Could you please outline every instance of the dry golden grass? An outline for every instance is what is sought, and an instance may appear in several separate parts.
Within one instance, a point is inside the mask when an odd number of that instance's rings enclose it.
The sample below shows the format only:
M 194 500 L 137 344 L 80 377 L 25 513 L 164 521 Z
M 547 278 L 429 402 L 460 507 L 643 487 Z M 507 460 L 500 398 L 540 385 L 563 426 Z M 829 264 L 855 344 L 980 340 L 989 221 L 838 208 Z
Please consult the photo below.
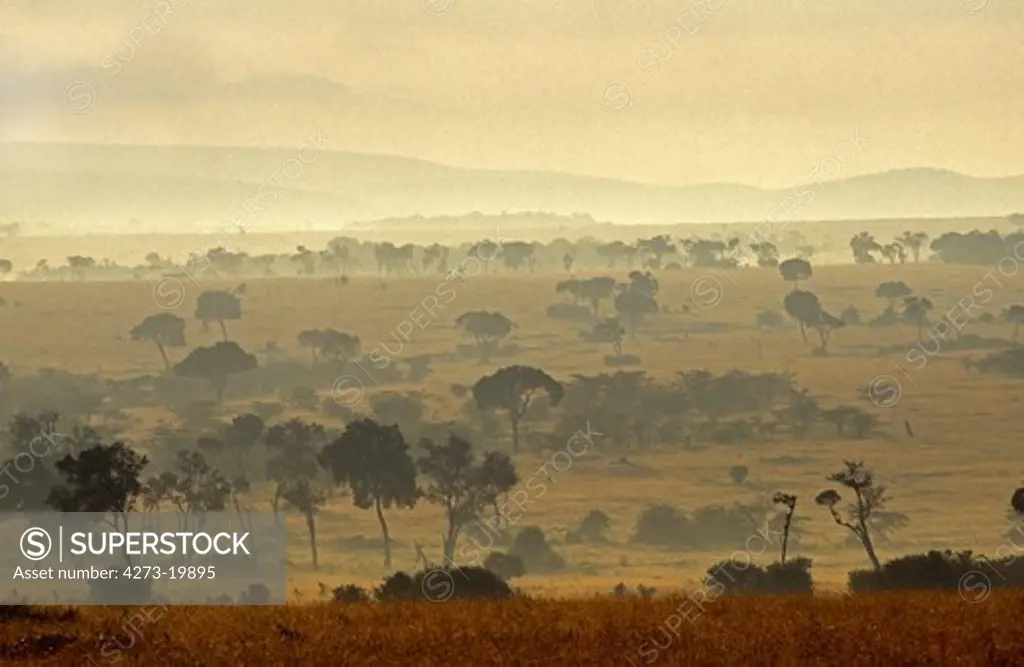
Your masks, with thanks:
M 1019 665 L 1024 658 L 1024 636 L 1015 620 L 1024 601 L 1024 594 L 997 594 L 979 604 L 967 604 L 956 594 L 919 594 L 839 599 L 722 599 L 706 604 L 702 613 L 683 599 L 532 600 L 391 604 L 367 606 L 331 605 L 231 608 L 192 607 L 79 610 L 78 619 L 58 621 L 13 621 L 0 624 L 0 660 L 4 664 L 63 666 L 69 664 L 161 667 L 395 665 L 451 667 L 458 665 L 638 665 L 745 666 L 749 665 L 980 666 Z

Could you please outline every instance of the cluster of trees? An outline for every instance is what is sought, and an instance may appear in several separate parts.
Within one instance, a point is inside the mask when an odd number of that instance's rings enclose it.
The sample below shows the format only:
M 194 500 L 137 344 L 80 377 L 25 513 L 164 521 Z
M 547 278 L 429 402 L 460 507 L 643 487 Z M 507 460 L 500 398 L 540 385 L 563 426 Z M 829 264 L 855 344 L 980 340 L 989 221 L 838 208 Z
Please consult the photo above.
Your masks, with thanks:
M 884 260 L 892 264 L 905 264 L 909 255 L 916 263 L 920 261 L 920 253 L 929 236 L 924 232 L 913 232 L 908 230 L 889 243 L 879 243 L 872 234 L 864 230 L 851 238 L 849 244 L 855 264 L 872 264 Z
M 1004 235 L 995 230 L 984 232 L 974 230 L 967 233 L 954 232 L 946 233 L 931 242 L 930 247 L 940 261 L 955 264 L 985 265 L 997 267 L 1002 260 L 1013 257 L 1018 264 L 1022 256 L 1018 247 L 1024 240 L 1024 231 L 1017 231 Z
M 8 427 L 6 468 L 14 466 L 17 454 L 45 440 L 56 454 L 33 459 L 32 469 L 4 490 L 8 491 L 0 500 L 0 511 L 47 511 L 109 513 L 116 529 L 126 531 L 129 513 L 158 511 L 161 506 L 174 508 L 187 518 L 211 511 L 223 511 L 232 504 L 245 523 L 239 496 L 251 490 L 250 473 L 245 466 L 257 446 L 265 447 L 265 479 L 272 483 L 275 512 L 284 504 L 302 513 L 307 523 L 314 568 L 318 566 L 315 517 L 335 486 L 349 489 L 355 507 L 376 512 L 383 536 L 385 566 L 391 565 L 391 541 L 385 516 L 385 510 L 413 507 L 420 499 L 441 506 L 445 512 L 446 526 L 443 546 L 446 562 L 452 562 L 460 530 L 477 520 L 519 481 L 510 457 L 493 451 L 478 456 L 471 443 L 452 434 L 444 444 L 426 440 L 418 444 L 423 454 L 415 462 L 399 427 L 364 418 L 351 422 L 333 438 L 322 425 L 295 419 L 268 427 L 255 415 L 238 415 L 219 437 L 200 437 L 193 448 L 178 451 L 173 464 L 161 473 L 147 477 L 151 460 L 121 441 L 104 442 L 97 432 L 87 428 L 72 437 L 56 435 L 52 428 L 58 416 L 47 413 L 36 417 L 21 415 Z M 230 479 L 215 463 L 231 465 L 236 470 Z
M 233 278 L 290 275 L 346 278 L 355 273 L 377 275 L 380 279 L 429 273 L 447 274 L 456 262 L 471 257 L 482 259 L 483 270 L 513 272 L 607 267 L 648 270 L 670 269 L 688 266 L 703 268 L 737 268 L 751 260 L 762 266 L 774 266 L 780 253 L 785 252 L 807 258 L 813 255 L 814 249 L 798 231 L 790 230 L 787 234 L 745 246 L 739 237 L 679 238 L 663 234 L 628 242 L 619 240 L 604 243 L 588 236 L 574 241 L 560 237 L 548 243 L 502 240 L 500 247 L 492 238 L 453 246 L 361 241 L 353 237 L 341 236 L 329 240 L 320 251 L 301 244 L 290 252 L 254 255 L 218 246 L 201 253 L 191 253 L 183 263 L 150 251 L 140 265 L 121 265 L 109 259 L 78 255 L 67 256 L 65 264 L 54 266 L 45 258 L 19 273 L 20 277 L 30 280 L 148 279 L 202 275 Z M 0 276 L 14 269 L 8 260 L 0 260 Z
M 595 430 L 603 434 L 601 446 L 610 451 L 639 451 L 660 448 L 667 442 L 678 442 L 689 448 L 708 443 L 730 444 L 771 439 L 785 432 L 796 438 L 806 438 L 816 424 L 832 425 L 840 438 L 848 432 L 858 438 L 869 438 L 878 422 L 874 415 L 856 406 L 842 405 L 827 409 L 804 389 L 798 387 L 790 374 L 752 373 L 735 370 L 720 375 L 698 370 L 677 373 L 674 380 L 667 382 L 657 381 L 642 371 L 620 371 L 592 376 L 575 375 L 566 384 L 552 442 L 572 432 L 582 420 L 589 420 Z

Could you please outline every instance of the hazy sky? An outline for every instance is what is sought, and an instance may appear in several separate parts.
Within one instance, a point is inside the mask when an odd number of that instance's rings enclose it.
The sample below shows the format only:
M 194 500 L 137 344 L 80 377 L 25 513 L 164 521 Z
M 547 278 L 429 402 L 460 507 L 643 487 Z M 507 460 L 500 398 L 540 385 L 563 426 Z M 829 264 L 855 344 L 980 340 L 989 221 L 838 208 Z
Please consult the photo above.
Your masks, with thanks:
M 0 140 L 31 140 L 298 146 L 319 126 L 337 149 L 405 155 L 466 167 L 556 170 L 672 184 L 721 181 L 785 187 L 799 180 L 856 132 L 873 140 L 839 176 L 912 166 L 944 167 L 983 177 L 1024 173 L 1024 2 L 1017 0 L 507 0 L 299 0 L 291 3 L 267 0 L 0 0 Z

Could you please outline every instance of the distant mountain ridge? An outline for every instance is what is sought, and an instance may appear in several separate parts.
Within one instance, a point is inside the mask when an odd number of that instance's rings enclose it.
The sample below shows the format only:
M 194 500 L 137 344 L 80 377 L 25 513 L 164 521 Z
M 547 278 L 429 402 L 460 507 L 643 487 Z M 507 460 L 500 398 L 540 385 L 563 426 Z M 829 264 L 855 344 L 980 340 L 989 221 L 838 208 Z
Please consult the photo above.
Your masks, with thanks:
M 335 228 L 358 221 L 417 216 L 460 216 L 469 212 L 542 211 L 561 215 L 586 214 L 599 221 L 655 224 L 748 222 L 766 220 L 790 192 L 729 183 L 665 186 L 554 172 L 462 169 L 406 157 L 325 151 L 293 177 L 279 176 L 285 190 L 265 210 L 245 215 L 252 229 Z M 0 221 L 49 222 L 52 229 L 151 232 L 204 231 L 229 218 L 289 159 L 297 156 L 296 150 L 255 148 L 34 143 L 0 143 Z M 946 170 L 922 168 L 889 171 L 808 186 L 815 194 L 790 220 L 935 218 L 1004 216 L 1024 210 L 1024 175 L 990 179 L 973 177 Z M 131 218 L 142 221 L 141 226 L 128 227 Z

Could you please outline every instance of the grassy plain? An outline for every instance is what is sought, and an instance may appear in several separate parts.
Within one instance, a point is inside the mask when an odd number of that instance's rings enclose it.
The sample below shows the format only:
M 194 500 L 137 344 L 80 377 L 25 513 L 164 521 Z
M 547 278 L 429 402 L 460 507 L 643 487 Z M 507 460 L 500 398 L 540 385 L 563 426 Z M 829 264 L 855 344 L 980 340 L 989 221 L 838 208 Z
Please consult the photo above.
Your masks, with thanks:
M 660 451 L 630 454 L 634 469 L 610 465 L 615 456 L 593 451 L 578 458 L 518 520 L 519 527 L 534 524 L 549 532 L 576 527 L 586 512 L 597 507 L 612 516 L 611 545 L 554 545 L 571 566 L 559 576 L 529 575 L 516 582 L 529 592 L 561 596 L 606 592 L 620 581 L 674 591 L 696 582 L 710 564 L 731 554 L 663 551 L 628 544 L 637 515 L 649 504 L 668 503 L 687 509 L 714 503 L 748 502 L 782 489 L 800 496 L 797 513 L 807 518 L 805 543 L 792 554 L 812 556 L 817 580 L 841 587 L 849 570 L 867 565 L 863 552 L 843 548 L 844 533 L 812 499 L 844 458 L 864 458 L 891 489 L 891 508 L 907 513 L 911 523 L 879 549 L 883 558 L 934 547 L 970 548 L 991 554 L 1001 542 L 1008 497 L 1020 480 L 1017 452 L 1009 444 L 1020 409 L 1021 385 L 1014 380 L 968 372 L 957 354 L 942 352 L 918 370 L 905 361 L 905 353 L 878 354 L 879 346 L 916 344 L 914 327 L 849 327 L 834 334 L 829 357 L 813 357 L 794 327 L 767 334 L 754 330 L 754 312 L 777 308 L 789 287 L 773 270 L 749 269 L 731 272 L 661 271 L 659 301 L 674 312 L 653 317 L 635 338 L 625 340 L 624 352 L 639 355 L 648 374 L 666 378 L 684 369 L 789 371 L 825 405 L 857 404 L 880 417 L 879 435 L 867 440 L 840 439 L 822 424 L 804 441 L 782 437 L 748 446 L 706 446 L 683 452 L 679 443 L 663 443 Z M 119 377 L 160 371 L 161 361 L 152 345 L 131 342 L 127 331 L 146 315 L 158 312 L 149 282 L 9 283 L 0 286 L 9 306 L 0 311 L 0 357 L 18 373 L 49 366 Z M 521 351 L 488 364 L 473 362 L 434 363 L 434 373 L 419 385 L 388 385 L 389 390 L 423 390 L 435 420 L 454 418 L 459 404 L 449 392 L 452 383 L 470 384 L 499 365 L 524 363 L 543 367 L 556 378 L 609 371 L 602 361 L 608 347 L 578 340 L 579 326 L 546 318 L 544 307 L 561 299 L 552 289 L 562 273 L 470 276 L 454 301 L 423 329 L 415 328 L 400 357 L 448 351 L 463 341 L 452 319 L 470 309 L 500 310 L 519 325 L 510 339 Z M 294 337 L 301 329 L 331 327 L 358 334 L 366 352 L 382 341 L 395 348 L 390 334 L 441 281 L 438 276 L 391 280 L 383 291 L 374 278 L 355 278 L 346 287 L 318 279 L 249 280 L 241 320 L 227 323 L 230 336 L 249 351 L 275 340 L 289 355 L 306 358 Z M 868 317 L 881 311 L 885 303 L 872 295 L 879 281 L 901 280 L 936 303 L 933 317 L 950 309 L 982 280 L 994 291 L 983 311 L 995 313 L 1022 298 L 1024 277 L 996 275 L 1002 287 L 985 278 L 987 268 L 928 264 L 899 266 L 823 266 L 806 284 L 834 314 L 852 303 Z M 304 526 L 297 518 L 291 525 L 294 587 L 307 599 L 315 596 L 318 582 L 371 584 L 385 574 L 377 548 L 351 549 L 352 538 L 380 539 L 376 518 L 339 496 L 319 514 L 322 571 L 311 572 Z M 441 515 L 432 505 L 389 513 L 398 569 L 415 566 L 414 539 L 428 545 L 428 556 L 440 558 Z M 212 344 L 220 336 L 215 327 L 203 333 L 191 315 L 200 287 L 186 282 L 185 300 L 174 312 L 188 319 L 189 346 Z M 896 379 L 903 393 L 891 408 L 876 408 L 858 392 L 882 374 Z M 516 461 L 522 479 L 530 478 L 550 457 L 550 453 L 523 453 Z M 158 419 L 174 419 L 170 413 L 143 410 L 130 436 L 142 440 Z M 1010 338 L 1010 324 L 983 324 L 974 320 L 963 330 L 990 337 Z M 746 485 L 734 485 L 726 473 L 738 462 L 752 471 Z M 226 288 L 232 284 L 199 277 L 202 289 Z M 226 415 L 247 410 L 248 402 L 227 403 Z M 916 437 L 904 434 L 904 420 L 911 421 Z M 331 423 L 325 415 L 294 414 Z
M 891 508 L 907 513 L 911 523 L 878 549 L 882 559 L 939 546 L 991 553 L 1004 541 L 1006 500 L 1020 481 L 1019 456 L 1012 445 L 1022 394 L 1019 381 L 967 372 L 961 354 L 943 350 L 921 369 L 907 363 L 905 353 L 878 352 L 885 345 L 909 351 L 918 337 L 913 327 L 848 327 L 834 334 L 828 357 L 812 356 L 794 327 L 771 333 L 755 331 L 754 313 L 776 308 L 790 287 L 772 270 L 660 272 L 659 302 L 673 311 L 652 318 L 623 351 L 638 355 L 649 375 L 665 378 L 689 369 L 790 372 L 825 405 L 855 404 L 880 417 L 879 434 L 867 440 L 841 439 L 823 425 L 798 442 L 783 436 L 748 446 L 704 445 L 684 452 L 680 443 L 662 443 L 660 450 L 628 454 L 633 468 L 611 465 L 619 455 L 590 450 L 556 478 L 513 526 L 540 525 L 570 565 L 561 575 L 528 575 L 514 582 L 534 599 L 485 603 L 454 602 L 360 607 L 308 604 L 277 608 L 80 609 L 65 620 L 7 619 L 0 623 L 0 661 L 6 664 L 234 665 L 409 664 L 645 664 L 649 661 L 667 665 L 836 664 L 1019 665 L 1024 640 L 1009 622 L 1024 602 L 1018 594 L 995 594 L 983 604 L 969 604 L 955 594 L 847 598 L 719 600 L 673 635 L 664 626 L 681 601 L 670 596 L 694 586 L 709 565 L 732 553 L 658 550 L 628 543 L 638 514 L 649 504 L 664 503 L 687 509 L 714 503 L 749 502 L 781 489 L 799 495 L 798 515 L 807 517 L 805 542 L 790 553 L 814 558 L 814 579 L 827 588 L 844 588 L 847 571 L 868 565 L 863 552 L 843 546 L 845 534 L 812 499 L 844 458 L 865 458 L 891 490 Z M 153 346 L 129 341 L 129 328 L 158 311 L 149 282 L 0 283 L 8 307 L 0 309 L 0 358 L 18 374 L 49 366 L 119 378 L 161 371 L 161 362 Z M 606 346 L 581 342 L 578 325 L 549 319 L 544 308 L 560 299 L 553 287 L 565 274 L 500 274 L 469 277 L 453 302 L 412 335 L 399 357 L 449 351 L 464 340 L 452 322 L 459 313 L 476 309 L 500 310 L 518 325 L 510 340 L 520 351 L 492 363 L 435 361 L 433 374 L 420 384 L 390 385 L 386 389 L 425 391 L 433 420 L 455 418 L 459 404 L 449 390 L 453 383 L 469 384 L 502 364 L 523 363 L 540 366 L 559 379 L 605 372 Z M 273 341 L 298 359 L 307 358 L 294 337 L 301 329 L 331 327 L 358 334 L 366 351 L 383 341 L 394 347 L 391 334 L 438 285 L 438 275 L 390 280 L 383 291 L 375 278 L 357 276 L 346 286 L 318 279 L 249 279 L 242 320 L 228 323 L 230 336 L 251 352 Z M 973 267 L 926 264 L 898 266 L 819 266 L 806 284 L 833 314 L 852 304 L 868 319 L 885 306 L 873 293 L 879 282 L 900 279 L 935 303 L 933 319 L 976 291 L 979 282 L 994 291 L 964 330 L 987 337 L 1010 338 L 1010 324 L 981 324 L 976 316 L 1023 301 L 1024 277 Z M 304 526 L 297 516 L 289 521 L 292 601 L 317 602 L 318 583 L 375 585 L 383 577 L 377 520 L 340 495 L 318 515 L 321 571 L 312 571 Z M 429 556 L 440 557 L 441 514 L 432 505 L 389 513 L 397 569 L 415 568 L 414 540 L 425 543 Z M 612 517 L 609 545 L 563 545 L 556 535 L 597 507 Z M 197 285 L 186 282 L 183 303 L 172 311 L 188 320 L 189 346 L 213 344 L 219 331 L 202 332 L 192 316 L 197 293 L 234 285 L 199 275 Z M 902 393 L 890 408 L 875 407 L 859 392 L 881 374 L 897 380 Z M 589 599 L 621 583 L 657 587 L 654 600 Z M 173 420 L 171 412 L 139 409 L 129 437 L 141 441 L 159 420 Z M 551 453 L 527 452 L 515 459 L 522 479 L 536 475 Z M 740 462 L 752 471 L 744 486 L 732 483 L 727 470 Z M 228 399 L 225 415 L 248 410 L 248 402 Z M 331 423 L 324 414 L 287 413 Z M 764 565 L 778 555 L 752 553 Z M 915 438 L 904 433 L 904 420 L 912 422 Z M 625 269 L 605 272 L 625 280 Z M 371 542 L 354 548 L 360 535 Z

